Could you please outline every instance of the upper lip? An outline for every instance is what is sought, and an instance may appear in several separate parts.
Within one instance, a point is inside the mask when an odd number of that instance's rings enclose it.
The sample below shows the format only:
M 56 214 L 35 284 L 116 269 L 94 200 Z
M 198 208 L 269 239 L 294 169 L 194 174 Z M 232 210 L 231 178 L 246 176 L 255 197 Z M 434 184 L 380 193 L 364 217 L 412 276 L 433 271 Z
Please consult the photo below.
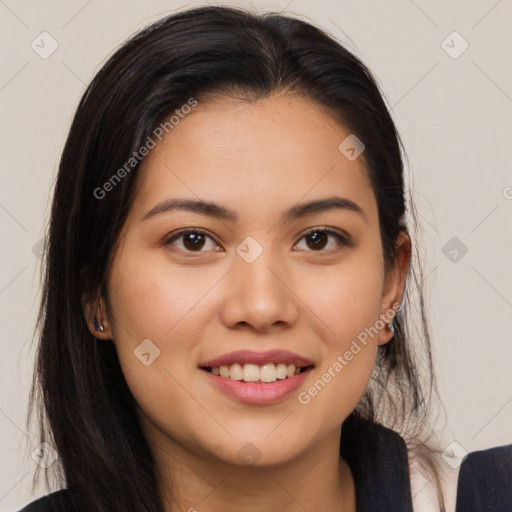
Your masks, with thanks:
M 291 352 L 283 350 L 273 350 L 262 352 L 258 352 L 250 350 L 241 350 L 225 354 L 211 360 L 206 361 L 199 365 L 201 367 L 211 367 L 229 366 L 237 362 L 242 365 L 247 364 L 263 365 L 269 363 L 280 364 L 278 363 L 292 364 L 298 367 L 305 367 L 313 365 L 312 361 L 308 359 Z

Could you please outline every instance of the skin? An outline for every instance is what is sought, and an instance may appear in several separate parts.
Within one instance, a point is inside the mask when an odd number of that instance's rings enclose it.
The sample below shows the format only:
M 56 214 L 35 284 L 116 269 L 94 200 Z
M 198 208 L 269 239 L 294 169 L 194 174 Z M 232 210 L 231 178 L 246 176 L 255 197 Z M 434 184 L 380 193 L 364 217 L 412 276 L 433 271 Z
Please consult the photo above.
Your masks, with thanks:
M 126 380 L 138 404 L 142 424 L 158 465 L 162 492 L 170 503 L 171 488 L 177 510 L 284 510 L 355 511 L 354 485 L 350 469 L 339 455 L 341 424 L 359 402 L 369 381 L 378 347 L 393 336 L 385 327 L 305 406 L 298 401 L 298 393 L 305 391 L 351 347 L 351 342 L 401 300 L 410 257 L 410 243 L 405 234 L 398 239 L 399 257 L 396 266 L 385 274 L 375 197 L 361 157 L 350 162 L 337 147 L 351 133 L 313 102 L 288 93 L 252 102 L 225 98 L 203 101 L 170 132 L 144 160 L 138 182 L 138 192 L 116 246 L 108 281 L 109 295 L 84 306 L 89 323 L 94 315 L 108 328 L 102 333 L 90 329 L 97 338 L 114 340 Z M 214 388 L 198 366 L 203 361 L 240 349 L 264 350 L 285 349 L 312 360 L 315 367 L 301 387 L 281 402 L 267 405 L 241 403 Z M 156 204 L 171 197 L 209 200 L 238 212 L 237 222 L 177 210 L 140 220 Z M 282 212 L 293 205 L 335 195 L 349 199 L 360 205 L 365 215 L 341 209 L 319 212 L 287 222 L 278 222 Z M 185 228 L 206 230 L 210 236 L 195 253 L 184 236 L 165 246 L 169 235 Z M 324 226 L 350 237 L 351 246 L 330 235 L 318 249 L 304 231 Z M 264 250 L 254 262 L 248 263 L 235 252 L 238 245 L 250 235 Z M 133 353 L 142 340 L 149 338 L 160 350 L 160 355 L 147 367 Z M 256 446 L 260 458 L 254 467 L 246 467 L 237 454 L 248 441 Z

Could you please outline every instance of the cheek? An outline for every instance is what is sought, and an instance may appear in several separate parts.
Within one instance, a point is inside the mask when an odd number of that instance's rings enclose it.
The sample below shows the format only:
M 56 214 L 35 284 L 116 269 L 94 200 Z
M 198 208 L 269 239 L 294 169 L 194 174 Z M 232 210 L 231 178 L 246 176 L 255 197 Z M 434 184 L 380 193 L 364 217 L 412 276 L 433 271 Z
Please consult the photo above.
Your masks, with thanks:
M 186 272 L 174 269 L 161 257 L 138 257 L 132 252 L 129 259 L 118 258 L 110 283 L 110 304 L 113 317 L 112 325 L 117 352 L 127 384 L 139 408 L 152 422 L 169 431 L 175 439 L 193 439 L 195 428 L 208 420 L 199 404 L 208 402 L 194 386 L 191 377 L 197 371 L 196 364 L 207 321 L 213 313 L 208 294 L 225 273 L 214 269 L 200 271 L 189 266 Z
M 142 250 L 139 254 L 131 252 L 128 258 L 120 255 L 110 282 L 110 302 L 115 327 L 119 328 L 115 333 L 115 340 L 154 338 L 161 341 L 172 339 L 178 331 L 182 330 L 182 324 L 186 319 L 197 315 L 198 307 L 203 299 L 222 277 L 222 269 L 211 267 L 207 269 L 190 266 L 184 269 L 174 265 L 170 265 L 163 250 L 151 254 Z
M 298 396 L 298 401 L 309 413 L 313 417 L 323 418 L 321 425 L 316 425 L 319 429 L 327 431 L 337 428 L 357 405 L 365 391 L 373 371 L 378 344 L 375 325 L 379 317 L 378 285 L 368 282 L 364 287 L 360 280 L 357 286 L 351 286 L 347 281 L 343 287 L 340 282 L 336 282 L 326 289 L 323 300 L 316 298 L 315 303 L 322 307 L 318 315 L 329 329 L 322 329 L 324 337 L 322 364 L 316 368 L 304 388 Z
M 378 260 L 374 262 L 372 257 L 367 257 L 363 254 L 358 254 L 337 269 L 315 275 L 310 273 L 307 280 L 301 279 L 302 286 L 299 292 L 302 297 L 307 297 L 307 302 L 311 309 L 326 328 L 326 339 L 328 351 L 344 352 L 351 341 L 368 328 L 374 325 L 379 318 L 381 306 L 383 287 L 383 273 L 381 264 Z
M 298 396 L 299 407 L 304 409 L 303 415 L 309 418 L 319 418 L 321 421 L 313 421 L 309 420 L 310 426 L 319 432 L 328 432 L 337 429 L 356 407 L 367 387 L 373 370 L 377 346 L 368 344 L 350 348 L 350 343 L 346 350 L 338 355 L 333 354 L 323 366 L 316 371 L 305 388 Z
M 117 260 L 109 285 L 111 322 L 114 340 L 122 369 L 128 384 L 139 404 L 149 404 L 168 403 L 182 398 L 173 376 L 181 383 L 187 382 L 185 377 L 195 370 L 201 341 L 204 337 L 206 323 L 213 313 L 212 306 L 207 300 L 224 273 L 214 269 L 204 270 L 188 268 L 186 272 L 173 269 L 161 255 L 152 257 L 146 253 L 139 257 L 133 250 L 126 259 L 122 253 Z
M 374 262 L 370 259 L 359 258 L 357 262 L 329 275 L 329 279 L 316 280 L 323 285 L 315 289 L 309 285 L 302 290 L 318 319 L 318 329 L 323 332 L 324 348 L 321 367 L 316 369 L 306 387 L 298 398 L 299 403 L 316 415 L 325 418 L 324 428 L 334 428 L 340 424 L 356 406 L 365 391 L 373 371 L 377 348 L 377 336 L 381 303 L 383 275 L 379 262 Z

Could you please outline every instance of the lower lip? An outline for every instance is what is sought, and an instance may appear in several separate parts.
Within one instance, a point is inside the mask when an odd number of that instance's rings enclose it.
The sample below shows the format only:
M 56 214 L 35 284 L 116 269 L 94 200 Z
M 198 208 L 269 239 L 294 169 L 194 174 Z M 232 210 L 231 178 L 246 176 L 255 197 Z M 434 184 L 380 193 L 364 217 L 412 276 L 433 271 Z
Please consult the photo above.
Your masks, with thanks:
M 216 387 L 227 394 L 243 402 L 257 404 L 270 404 L 278 402 L 284 399 L 296 390 L 302 384 L 304 380 L 311 371 L 311 368 L 298 374 L 288 378 L 265 384 L 257 383 L 248 383 L 213 375 L 210 371 L 201 370 L 212 383 Z

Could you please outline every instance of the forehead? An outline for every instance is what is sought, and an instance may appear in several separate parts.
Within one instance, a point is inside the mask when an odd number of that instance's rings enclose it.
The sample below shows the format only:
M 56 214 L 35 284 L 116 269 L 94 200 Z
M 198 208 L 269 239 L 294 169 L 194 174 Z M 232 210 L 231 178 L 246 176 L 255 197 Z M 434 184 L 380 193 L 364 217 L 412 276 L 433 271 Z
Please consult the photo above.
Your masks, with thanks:
M 375 200 L 362 156 L 351 161 L 339 149 L 339 145 L 350 135 L 350 131 L 331 116 L 322 106 L 301 97 L 282 94 L 251 102 L 229 98 L 201 102 L 187 115 L 181 119 L 144 159 L 140 169 L 137 198 L 133 207 L 139 212 L 157 202 L 173 197 L 190 197 L 213 200 L 243 212 L 269 212 L 282 206 L 335 194 L 343 196 L 361 204 L 370 216 L 376 214 Z

